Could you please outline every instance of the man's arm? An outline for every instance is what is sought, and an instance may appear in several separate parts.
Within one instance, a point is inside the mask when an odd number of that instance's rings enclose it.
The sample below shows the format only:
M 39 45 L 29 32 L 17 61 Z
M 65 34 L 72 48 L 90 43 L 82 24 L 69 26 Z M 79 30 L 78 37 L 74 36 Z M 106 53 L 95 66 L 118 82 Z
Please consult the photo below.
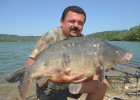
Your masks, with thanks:
M 30 57 L 29 57 L 26 62 L 25 64 L 27 64 L 24 66 L 30 66 L 34 63 L 34 59 Z

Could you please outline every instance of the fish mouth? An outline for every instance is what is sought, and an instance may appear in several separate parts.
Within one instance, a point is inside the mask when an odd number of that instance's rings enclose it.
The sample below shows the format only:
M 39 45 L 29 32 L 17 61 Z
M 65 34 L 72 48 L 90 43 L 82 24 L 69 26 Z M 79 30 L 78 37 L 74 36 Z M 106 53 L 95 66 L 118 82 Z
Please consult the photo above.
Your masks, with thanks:
M 132 59 L 133 55 L 132 53 L 127 53 L 124 59 L 125 62 L 128 62 Z

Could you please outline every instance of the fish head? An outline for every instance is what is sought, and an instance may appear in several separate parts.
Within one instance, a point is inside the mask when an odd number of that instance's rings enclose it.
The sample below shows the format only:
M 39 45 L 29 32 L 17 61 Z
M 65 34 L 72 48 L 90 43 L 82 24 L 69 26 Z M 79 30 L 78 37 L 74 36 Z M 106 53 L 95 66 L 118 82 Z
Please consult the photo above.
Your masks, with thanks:
M 132 53 L 124 49 L 117 46 L 111 44 L 107 42 L 105 42 L 101 47 L 100 51 L 99 58 L 103 66 L 105 66 L 107 70 L 108 70 L 115 65 L 119 63 L 126 62 L 130 61 L 133 55 Z

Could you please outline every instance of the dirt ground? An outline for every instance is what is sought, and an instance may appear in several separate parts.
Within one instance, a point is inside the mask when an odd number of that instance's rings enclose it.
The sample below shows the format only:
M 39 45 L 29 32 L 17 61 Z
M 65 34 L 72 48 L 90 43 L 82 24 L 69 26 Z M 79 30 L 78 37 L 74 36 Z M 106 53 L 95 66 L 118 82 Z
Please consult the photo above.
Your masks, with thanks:
M 104 98 L 104 100 L 140 100 L 140 81 L 137 88 L 137 84 L 136 79 L 132 78 L 131 81 L 131 83 L 125 84 L 123 84 L 120 80 L 110 79 L 111 84 L 112 82 L 112 88 L 111 86 L 111 85 L 110 85 L 106 94 Z M 14 85 L 10 83 L 5 83 L 7 84 L 1 83 L 0 84 L 0 100 L 20 100 L 19 91 L 18 93 L 17 85 L 19 84 L 14 84 Z M 26 100 L 37 100 L 36 97 L 35 91 L 35 87 L 32 87 L 31 91 L 30 89 L 30 93 Z M 77 100 L 85 100 L 86 96 L 86 94 L 84 94 Z M 68 100 L 76 100 L 74 99 L 68 98 Z

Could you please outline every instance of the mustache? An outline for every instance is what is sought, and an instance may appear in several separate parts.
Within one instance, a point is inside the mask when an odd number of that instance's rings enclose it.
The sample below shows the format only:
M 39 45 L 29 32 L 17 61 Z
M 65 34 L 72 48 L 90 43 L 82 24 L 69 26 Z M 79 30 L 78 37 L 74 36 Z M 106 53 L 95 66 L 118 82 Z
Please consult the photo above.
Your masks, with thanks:
M 70 28 L 70 30 L 79 31 L 78 27 L 73 26 L 73 27 Z

